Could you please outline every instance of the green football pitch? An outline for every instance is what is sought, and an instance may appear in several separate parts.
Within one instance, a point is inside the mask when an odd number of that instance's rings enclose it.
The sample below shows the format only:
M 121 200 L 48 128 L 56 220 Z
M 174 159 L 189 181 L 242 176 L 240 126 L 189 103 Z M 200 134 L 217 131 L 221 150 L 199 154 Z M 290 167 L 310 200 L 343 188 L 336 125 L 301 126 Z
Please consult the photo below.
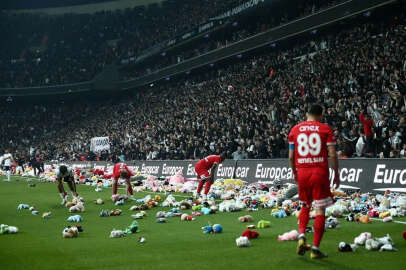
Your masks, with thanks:
M 322 260 L 310 260 L 309 253 L 302 257 L 295 255 L 296 242 L 277 242 L 277 235 L 297 228 L 297 220 L 294 216 L 279 220 L 270 216 L 270 209 L 264 209 L 257 212 L 247 212 L 221 213 L 198 217 L 193 222 L 182 221 L 178 218 L 168 218 L 168 223 L 156 223 L 155 213 L 160 210 L 168 211 L 169 208 L 158 207 L 148 211 L 148 216 L 138 221 L 140 232 L 121 238 L 109 238 L 110 231 L 115 228 L 124 230 L 132 222 L 130 206 L 136 203 L 126 201 L 125 205 L 117 207 L 110 201 L 111 189 L 105 189 L 101 192 L 95 192 L 93 187 L 78 185 L 79 194 L 86 200 L 86 211 L 80 214 L 84 220 L 80 223 L 84 230 L 76 239 L 63 239 L 61 232 L 70 223 L 65 220 L 71 215 L 65 207 L 60 205 L 60 198 L 55 184 L 35 181 L 36 187 L 30 187 L 24 178 L 13 177 L 11 182 L 4 182 L 0 176 L 0 223 L 16 226 L 20 229 L 18 234 L 0 235 L 0 269 L 42 269 L 67 269 L 71 270 L 88 269 L 148 269 L 152 270 L 159 269 L 282 269 L 336 269 L 340 270 L 353 269 L 406 269 L 406 243 L 401 234 L 406 228 L 404 224 L 375 221 L 370 224 L 356 224 L 340 219 L 340 228 L 326 231 L 321 249 L 330 256 Z M 339 241 L 352 243 L 355 236 L 367 231 L 378 237 L 383 237 L 389 232 L 399 252 L 386 252 L 368 251 L 363 247 L 359 247 L 355 253 L 338 253 L 337 248 Z M 271 228 L 257 230 L 260 234 L 258 239 L 251 240 L 251 248 L 236 248 L 235 240 L 245 228 L 246 224 L 238 222 L 237 217 L 247 214 L 252 215 L 256 221 L 263 219 L 271 221 Z M 34 205 L 41 212 L 52 211 L 52 217 L 46 220 L 34 215 L 28 210 L 16 210 L 19 203 Z M 210 223 L 223 225 L 223 233 L 214 235 L 202 234 L 201 227 Z M 99 217 L 100 210 L 119 208 L 123 210 L 122 216 L 110 217 Z M 95 205 L 92 201 L 100 197 L 105 200 L 105 205 Z M 137 242 L 140 236 L 147 238 L 145 243 Z M 141 198 L 149 193 L 137 193 L 136 198 Z M 309 235 L 310 243 L 313 236 Z

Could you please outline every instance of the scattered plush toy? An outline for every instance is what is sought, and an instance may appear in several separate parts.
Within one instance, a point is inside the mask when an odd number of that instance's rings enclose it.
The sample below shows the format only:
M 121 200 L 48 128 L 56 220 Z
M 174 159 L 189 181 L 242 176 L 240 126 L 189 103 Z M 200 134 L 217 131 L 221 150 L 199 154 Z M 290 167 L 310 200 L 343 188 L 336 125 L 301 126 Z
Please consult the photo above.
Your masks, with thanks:
M 38 215 L 39 213 L 38 209 L 37 211 L 35 207 L 36 206 L 31 206 L 29 209 L 30 212 L 31 210 L 32 215 Z
M 104 204 L 104 200 L 100 199 L 102 198 L 97 198 L 99 199 L 94 200 L 94 203 L 98 205 L 100 205 Z
M 281 209 L 277 211 L 272 214 L 274 217 L 279 218 L 283 218 L 287 217 L 287 215 L 285 211 L 286 210 Z
M 359 222 L 361 216 L 359 215 L 361 214 L 350 213 L 350 214 L 346 216 L 346 220 L 350 222 Z
M 256 225 L 252 224 L 248 225 L 245 227 L 248 229 L 255 229 L 256 227 Z
M 84 205 L 81 203 L 77 203 L 77 204 L 69 208 L 69 212 L 73 213 L 84 212 L 85 210 Z
M 379 218 L 382 219 L 386 217 L 389 217 L 390 215 L 390 211 L 386 211 L 384 212 L 383 212 L 379 214 Z
M 393 220 L 394 219 L 390 216 L 383 218 L 383 220 L 381 221 L 386 222 L 392 222 Z
M 371 221 L 368 215 L 365 215 L 361 216 L 359 220 L 361 223 L 366 224 L 371 223 Z
M 79 232 L 78 228 L 74 226 L 72 227 L 69 226 L 63 230 L 62 233 L 63 238 L 76 238 L 78 236 Z
M 127 234 L 132 234 L 138 232 L 138 225 L 137 221 L 133 221 L 125 230 L 124 233 Z
M 14 226 L 9 226 L 5 224 L 1 224 L 0 227 L 0 235 L 3 234 L 14 234 L 18 233 L 18 228 Z
M 193 211 L 201 211 L 202 207 L 203 209 L 202 205 L 195 205 L 191 207 Z M 182 210 L 182 206 L 181 204 L 181 208 Z
M 252 222 L 254 220 L 252 216 L 248 215 L 244 215 L 246 216 L 242 216 L 238 218 L 239 221 L 243 223 L 248 222 Z
M 375 238 L 370 238 L 372 239 L 367 239 L 365 243 L 365 248 L 368 250 L 380 250 L 378 249 L 382 246 L 379 241 Z
M 121 230 L 119 230 L 113 229 L 110 234 L 110 238 L 118 238 L 123 237 L 125 236 L 123 231 Z
M 265 220 L 261 220 L 259 221 L 258 222 L 257 227 L 261 229 L 270 227 L 270 221 Z
M 136 211 L 140 210 L 140 206 L 136 205 L 134 205 L 130 207 L 131 212 L 132 211 Z
M 368 211 L 368 215 L 371 217 L 379 217 L 379 213 L 380 215 L 379 211 L 375 210 L 376 209 L 372 209 Z
M 354 239 L 354 244 L 363 246 L 364 245 L 365 245 L 366 240 L 371 239 L 372 236 L 371 233 L 367 232 L 364 232 L 359 235 L 359 236 Z
M 146 241 L 147 240 L 143 237 L 140 237 L 138 241 L 141 243 L 145 243 Z
M 332 217 L 328 217 L 325 223 L 325 228 L 327 228 L 332 229 L 337 228 L 339 227 L 339 223 L 337 219 L 337 218 Z
M 157 195 L 154 196 L 154 201 L 159 202 L 163 201 L 162 200 L 161 196 Z
M 80 222 L 82 221 L 82 217 L 79 215 L 75 215 L 68 217 L 67 221 L 72 222 Z
M 29 209 L 29 205 L 25 204 L 19 204 L 17 208 L 18 210 Z
M 43 212 L 42 218 L 45 219 L 49 219 L 51 216 L 51 212 L 45 212 L 44 214 Z
M 68 209 L 76 205 L 74 202 L 67 202 L 65 205 L 65 207 L 69 208 Z
M 406 241 L 406 231 L 403 231 L 402 234 L 403 237 Z
M 101 210 L 100 214 L 98 215 L 101 217 L 105 217 L 109 216 L 109 210 Z
M 208 215 L 212 213 L 211 209 L 206 207 L 203 207 L 202 209 L 201 207 L 201 211 L 204 215 Z
M 246 237 L 249 239 L 255 239 L 259 237 L 259 233 L 255 231 L 249 230 L 244 230 L 242 234 L 241 235 L 241 236 Z
M 192 213 L 193 216 L 201 216 L 203 213 L 202 212 L 194 211 Z
M 166 221 L 166 218 L 162 217 L 159 218 L 155 221 L 158 223 L 166 223 L 167 219 Z
M 217 233 L 221 233 L 223 229 L 221 225 L 219 224 L 215 224 L 211 226 L 212 225 L 210 225 L 202 227 L 203 233 L 209 234 L 211 233 L 215 234 Z
M 36 185 L 35 183 L 31 183 L 27 186 L 32 188 L 37 186 Z
M 163 218 L 167 216 L 165 212 L 163 211 L 159 211 L 156 213 L 156 217 L 159 218 Z
M 250 246 L 250 242 L 248 238 L 249 237 L 241 236 L 240 237 L 236 239 L 236 243 L 237 247 L 248 247 Z
M 338 250 L 341 252 L 354 252 L 356 250 L 357 246 L 356 244 L 349 244 L 344 242 L 340 242 L 338 246 Z
M 115 203 L 116 206 L 124 205 L 124 199 L 121 199 L 117 201 Z
M 398 251 L 397 247 L 396 249 L 392 244 L 385 244 L 381 246 L 379 250 L 380 252 L 385 251 Z
M 278 236 L 277 240 L 280 241 L 294 241 L 298 240 L 299 232 L 298 234 L 297 230 L 294 230 L 290 231 Z
M 123 210 L 117 209 L 113 210 L 108 214 L 111 216 L 117 216 L 121 215 L 122 211 Z
M 182 214 L 181 216 L 181 220 L 184 221 L 190 221 L 194 220 L 193 216 L 191 216 L 187 214 Z

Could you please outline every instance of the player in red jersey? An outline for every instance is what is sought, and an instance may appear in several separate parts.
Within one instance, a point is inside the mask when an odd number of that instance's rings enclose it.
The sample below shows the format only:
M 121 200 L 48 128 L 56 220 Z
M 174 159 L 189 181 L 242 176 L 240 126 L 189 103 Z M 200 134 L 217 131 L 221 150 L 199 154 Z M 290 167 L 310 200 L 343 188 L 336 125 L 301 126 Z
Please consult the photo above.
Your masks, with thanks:
M 113 176 L 112 193 L 112 200 L 115 201 L 115 200 L 120 197 L 117 195 L 117 187 L 118 179 L 121 178 L 125 179 L 127 186 L 127 194 L 131 195 L 130 199 L 135 200 L 134 196 L 134 192 L 132 186 L 131 187 L 130 177 L 134 175 L 134 174 L 128 167 L 125 163 L 118 163 L 114 165 L 112 178 Z
M 204 158 L 198 161 L 195 165 L 195 170 L 197 174 L 197 177 L 199 181 L 198 187 L 196 193 L 196 195 L 200 195 L 200 193 L 205 183 L 204 198 L 205 200 L 214 180 L 215 170 L 216 172 L 217 165 L 221 163 L 225 160 L 226 155 L 227 154 L 223 153 L 220 155 L 211 155 Z
M 309 220 L 309 213 L 312 203 L 316 214 L 314 225 L 314 234 L 313 245 L 311 251 L 311 259 L 327 257 L 318 249 L 325 229 L 325 208 L 333 203 L 332 195 L 330 190 L 329 171 L 328 156 L 330 157 L 331 163 L 334 170 L 334 183 L 337 189 L 340 184 L 340 180 L 338 170 L 338 160 L 335 147 L 335 141 L 332 129 L 327 125 L 320 122 L 323 113 L 323 109 L 320 105 L 314 104 L 306 114 L 307 120 L 293 127 L 289 135 L 289 163 L 293 171 L 294 179 L 298 184 L 299 199 L 302 203 L 302 207 L 299 215 L 299 239 L 297 249 L 298 255 L 304 255 L 307 249 L 305 234 L 307 225 Z

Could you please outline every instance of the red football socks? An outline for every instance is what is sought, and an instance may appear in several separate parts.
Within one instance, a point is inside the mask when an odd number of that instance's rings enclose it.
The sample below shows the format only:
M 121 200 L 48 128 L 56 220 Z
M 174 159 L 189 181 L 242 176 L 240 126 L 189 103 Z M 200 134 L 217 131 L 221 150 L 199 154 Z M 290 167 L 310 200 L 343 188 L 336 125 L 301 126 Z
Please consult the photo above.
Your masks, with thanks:
M 113 181 L 112 190 L 113 188 L 113 195 L 116 194 L 117 194 L 118 186 L 117 182 L 115 181 Z
M 205 182 L 206 181 L 199 181 L 197 190 L 197 194 L 200 194 L 201 191 Z
M 207 181 L 205 187 L 205 189 L 204 194 L 207 195 L 209 193 L 212 183 L 213 182 Z
M 317 215 L 315 219 L 314 226 L 314 233 L 313 246 L 315 247 L 319 247 L 325 228 L 325 215 Z
M 133 195 L 134 194 L 133 189 L 131 185 L 131 184 L 127 186 L 127 192 L 131 195 Z
M 300 211 L 299 218 L 299 234 L 305 234 L 306 232 L 306 228 L 308 224 L 309 220 L 309 214 L 310 210 L 309 207 L 302 207 Z

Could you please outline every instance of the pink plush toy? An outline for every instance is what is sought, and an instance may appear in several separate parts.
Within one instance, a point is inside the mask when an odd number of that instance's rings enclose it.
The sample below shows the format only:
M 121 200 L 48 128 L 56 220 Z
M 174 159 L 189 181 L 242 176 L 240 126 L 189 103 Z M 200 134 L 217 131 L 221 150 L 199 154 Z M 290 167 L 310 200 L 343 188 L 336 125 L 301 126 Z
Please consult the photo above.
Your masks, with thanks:
M 175 175 L 171 176 L 169 180 L 169 184 L 173 185 L 182 184 L 186 181 L 185 180 L 181 172 L 176 173 Z
M 368 211 L 368 215 L 371 217 L 379 217 L 379 213 L 380 215 L 379 211 L 375 210 L 376 209 L 372 209 Z
M 293 241 L 298 239 L 299 234 L 296 230 L 292 230 L 292 231 L 284 233 L 283 235 L 279 235 L 277 239 L 279 241 Z

